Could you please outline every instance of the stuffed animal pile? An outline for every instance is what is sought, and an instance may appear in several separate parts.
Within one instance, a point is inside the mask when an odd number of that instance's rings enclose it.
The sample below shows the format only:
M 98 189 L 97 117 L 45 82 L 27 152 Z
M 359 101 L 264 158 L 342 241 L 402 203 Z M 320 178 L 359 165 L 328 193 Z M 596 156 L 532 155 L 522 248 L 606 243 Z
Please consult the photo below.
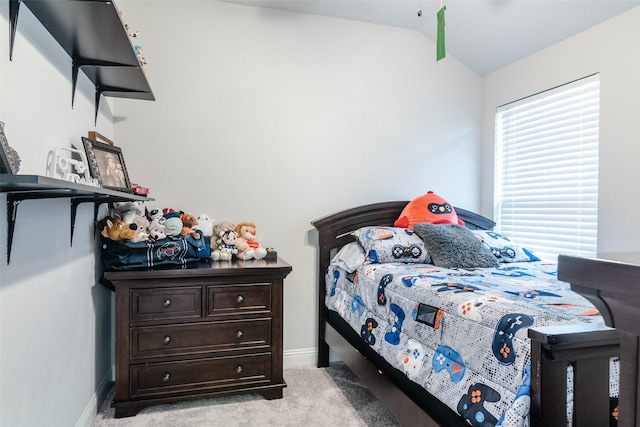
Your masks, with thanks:
M 198 228 L 199 224 L 197 217 L 192 214 L 168 208 L 161 210 L 155 209 L 149 212 L 141 201 L 129 201 L 127 202 L 116 202 L 111 205 L 109 213 L 99 224 L 102 236 L 115 241 L 126 241 L 133 242 L 161 240 L 170 236 L 176 237 L 189 235 L 197 240 L 205 236 L 211 236 L 206 223 L 212 222 L 206 214 L 202 214 L 198 217 L 205 219 L 203 228 Z
M 226 221 L 222 221 L 214 224 L 214 220 L 206 214 L 195 215 L 170 208 L 147 210 L 143 202 L 133 201 L 113 203 L 107 216 L 100 221 L 99 228 L 102 236 L 114 241 L 123 241 L 134 242 L 149 241 L 154 242 L 168 238 L 177 238 L 188 236 L 198 240 L 204 237 L 211 237 L 211 261 L 229 261 L 235 258 L 242 260 L 263 259 L 271 248 L 264 248 L 256 239 L 256 226 L 254 222 L 244 221 L 236 224 Z

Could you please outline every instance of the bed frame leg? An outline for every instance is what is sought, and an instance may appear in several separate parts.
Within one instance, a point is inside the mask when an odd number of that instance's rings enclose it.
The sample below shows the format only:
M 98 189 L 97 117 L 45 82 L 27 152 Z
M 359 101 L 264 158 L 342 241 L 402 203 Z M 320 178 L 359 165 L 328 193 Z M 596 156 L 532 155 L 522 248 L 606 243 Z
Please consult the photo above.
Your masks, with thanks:
M 318 369 L 319 368 L 329 367 L 329 347 L 327 343 L 323 340 L 319 340 L 318 344 L 317 365 Z
M 317 359 L 317 368 L 329 367 L 329 346 L 325 340 L 326 324 L 322 315 L 319 319 L 318 330 L 318 336 Z M 325 313 L 321 310 L 321 314 Z

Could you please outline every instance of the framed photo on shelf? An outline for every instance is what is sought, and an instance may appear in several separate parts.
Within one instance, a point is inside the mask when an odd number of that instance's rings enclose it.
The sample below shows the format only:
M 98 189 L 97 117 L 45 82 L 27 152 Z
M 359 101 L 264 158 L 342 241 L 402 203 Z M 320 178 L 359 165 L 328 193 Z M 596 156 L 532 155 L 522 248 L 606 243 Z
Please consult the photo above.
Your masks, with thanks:
M 0 174 L 16 174 L 12 170 L 11 165 L 8 160 L 10 147 L 9 149 L 8 141 L 4 133 L 4 123 L 0 121 Z
M 95 140 L 93 141 L 103 142 L 112 145 L 114 145 L 113 141 L 105 137 L 99 133 L 95 131 L 88 131 L 88 139 Z
M 82 136 L 83 144 L 86 152 L 89 169 L 93 178 L 97 179 L 100 184 L 103 188 L 132 193 L 132 189 L 122 152 L 119 147 L 87 138 Z

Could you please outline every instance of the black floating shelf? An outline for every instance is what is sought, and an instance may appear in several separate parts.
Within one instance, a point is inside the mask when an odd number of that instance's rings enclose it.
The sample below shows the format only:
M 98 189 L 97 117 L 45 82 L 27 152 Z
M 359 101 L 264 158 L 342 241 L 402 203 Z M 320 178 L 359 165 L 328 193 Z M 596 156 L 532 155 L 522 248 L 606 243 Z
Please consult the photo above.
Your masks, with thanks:
M 154 101 L 155 99 L 130 39 L 127 34 L 115 4 L 111 1 L 87 0 L 10 0 L 10 60 L 12 57 L 20 4 L 23 2 L 72 59 L 72 106 L 75 93 L 78 71 L 82 70 L 96 88 L 95 116 L 97 121 L 100 95 Z
M 23 200 L 62 198 L 70 198 L 70 241 L 72 245 L 77 207 L 82 203 L 90 202 L 94 204 L 94 222 L 97 221 L 98 208 L 100 204 L 111 202 L 134 201 L 151 201 L 155 199 L 129 193 L 75 183 L 54 178 L 35 175 L 22 175 L 0 174 L 0 193 L 7 193 L 7 264 L 9 264 L 13 239 L 18 206 Z

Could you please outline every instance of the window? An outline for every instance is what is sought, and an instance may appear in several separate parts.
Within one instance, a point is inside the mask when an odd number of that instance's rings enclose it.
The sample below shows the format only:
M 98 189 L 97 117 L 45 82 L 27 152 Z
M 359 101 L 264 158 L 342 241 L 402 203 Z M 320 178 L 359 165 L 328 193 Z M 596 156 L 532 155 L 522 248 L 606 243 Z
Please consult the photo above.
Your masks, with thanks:
M 596 254 L 597 234 L 599 112 L 599 76 L 594 75 L 500 107 L 496 112 L 495 169 L 495 216 L 500 231 L 531 250 L 543 260 L 556 260 L 558 254 L 592 256 Z

